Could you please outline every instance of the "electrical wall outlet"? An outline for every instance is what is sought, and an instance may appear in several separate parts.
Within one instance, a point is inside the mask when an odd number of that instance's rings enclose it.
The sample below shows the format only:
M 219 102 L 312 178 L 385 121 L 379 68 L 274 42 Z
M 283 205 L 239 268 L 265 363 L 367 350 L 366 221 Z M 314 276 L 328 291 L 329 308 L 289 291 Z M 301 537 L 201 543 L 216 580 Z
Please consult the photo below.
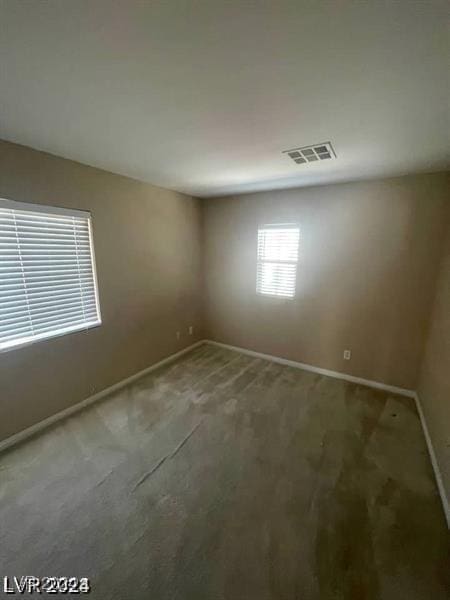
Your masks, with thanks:
M 188 331 L 189 335 L 193 335 L 193 326 L 189 326 Z
M 344 350 L 343 357 L 346 360 L 350 360 L 351 358 L 351 350 Z
M 177 340 L 180 340 L 180 331 L 178 331 L 177 330 L 176 335 Z

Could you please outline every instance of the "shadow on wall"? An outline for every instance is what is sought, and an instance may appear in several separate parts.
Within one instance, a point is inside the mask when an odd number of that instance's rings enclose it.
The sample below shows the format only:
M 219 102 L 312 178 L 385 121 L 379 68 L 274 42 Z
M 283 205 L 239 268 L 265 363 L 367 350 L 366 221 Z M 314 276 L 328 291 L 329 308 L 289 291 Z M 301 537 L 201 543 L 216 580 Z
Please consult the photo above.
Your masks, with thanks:
M 216 340 L 401 387 L 414 389 L 434 286 L 443 230 L 445 207 L 445 179 L 438 175 L 284 191 L 207 201 L 205 219 L 209 334 Z M 296 297 L 291 300 L 256 295 L 256 243 L 258 226 L 285 222 L 300 223 L 301 234 Z M 352 349 L 351 361 L 343 361 L 343 349 Z M 429 184 L 437 177 L 435 188 Z

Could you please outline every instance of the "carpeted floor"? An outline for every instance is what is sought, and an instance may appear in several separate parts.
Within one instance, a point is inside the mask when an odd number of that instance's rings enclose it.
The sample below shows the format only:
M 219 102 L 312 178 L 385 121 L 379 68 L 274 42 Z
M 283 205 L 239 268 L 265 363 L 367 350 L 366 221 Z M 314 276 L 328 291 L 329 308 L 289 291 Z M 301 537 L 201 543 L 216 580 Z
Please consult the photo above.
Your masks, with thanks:
M 441 600 L 449 598 L 449 538 L 419 420 L 412 400 L 214 347 L 206 344 L 33 439 L 0 456 L 0 576 L 89 576 L 92 590 L 88 597 L 100 600 L 341 600 Z

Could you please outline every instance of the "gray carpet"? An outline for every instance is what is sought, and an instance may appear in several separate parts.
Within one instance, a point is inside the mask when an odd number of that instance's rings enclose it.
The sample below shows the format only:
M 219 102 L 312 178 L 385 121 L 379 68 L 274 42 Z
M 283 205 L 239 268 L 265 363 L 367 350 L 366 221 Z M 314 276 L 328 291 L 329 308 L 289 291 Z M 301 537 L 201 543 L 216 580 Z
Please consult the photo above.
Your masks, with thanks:
M 93 589 L 88 597 L 103 600 L 222 600 L 415 600 L 448 598 L 449 539 L 419 420 L 412 400 L 205 345 L 18 447 L 0 456 L 0 576 L 45 575 L 89 577 Z

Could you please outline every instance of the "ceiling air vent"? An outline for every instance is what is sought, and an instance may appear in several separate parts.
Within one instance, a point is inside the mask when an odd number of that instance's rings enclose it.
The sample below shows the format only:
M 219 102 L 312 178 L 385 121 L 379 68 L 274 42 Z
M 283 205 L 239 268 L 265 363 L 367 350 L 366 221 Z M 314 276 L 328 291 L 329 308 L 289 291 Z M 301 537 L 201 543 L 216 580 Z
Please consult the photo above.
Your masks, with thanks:
M 308 146 L 282 151 L 286 154 L 297 164 L 303 164 L 316 162 L 328 159 L 336 158 L 336 154 L 332 146 L 331 142 L 324 142 Z

